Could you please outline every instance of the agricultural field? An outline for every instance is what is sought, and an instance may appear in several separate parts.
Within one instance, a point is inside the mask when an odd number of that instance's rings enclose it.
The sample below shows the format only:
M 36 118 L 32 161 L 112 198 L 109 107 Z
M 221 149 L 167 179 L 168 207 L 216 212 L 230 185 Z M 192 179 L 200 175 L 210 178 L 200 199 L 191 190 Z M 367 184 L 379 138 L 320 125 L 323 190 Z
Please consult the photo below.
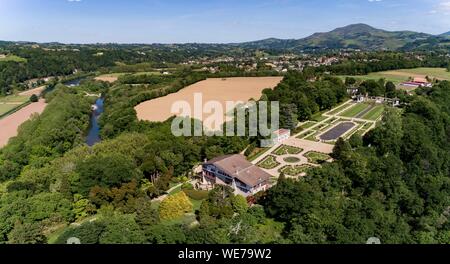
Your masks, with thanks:
M 141 75 L 161 75 L 161 73 L 157 71 L 154 71 L 150 72 L 146 72 L 128 73 L 119 73 L 103 74 L 96 77 L 95 80 L 101 81 L 108 82 L 112 83 L 117 81 L 121 76 L 130 75 L 138 76 Z
M 12 114 L 0 119 L 0 126 L 2 129 L 0 136 L 0 148 L 6 145 L 10 138 L 15 137 L 17 133 L 19 126 L 29 119 L 32 114 L 37 113 L 42 113 L 46 106 L 45 100 L 40 101 L 29 105 Z
M 421 67 L 423 68 L 405 69 L 372 73 L 367 75 L 355 76 L 337 76 L 343 79 L 347 77 L 352 77 L 358 80 L 362 81 L 371 79 L 376 80 L 383 78 L 387 81 L 390 81 L 397 85 L 408 80 L 411 76 L 413 78 L 415 77 L 424 78 L 427 76 L 431 78 L 435 78 L 441 80 L 450 80 L 450 73 L 444 68 L 429 68 Z
M 276 87 L 283 77 L 238 77 L 236 78 L 225 78 L 227 79 L 215 78 L 209 79 L 196 83 L 185 88 L 176 93 L 148 101 L 142 103 L 135 107 L 139 120 L 157 122 L 161 122 L 165 121 L 174 115 L 171 111 L 172 105 L 176 102 L 185 101 L 194 109 L 194 94 L 201 93 L 203 102 L 216 101 L 220 103 L 225 111 L 226 101 L 241 102 L 247 102 L 251 99 L 259 99 L 264 89 Z M 210 130 L 216 130 L 222 124 L 214 124 L 216 125 L 204 126 Z M 208 115 L 204 115 L 202 121 L 208 118 Z M 224 110 L 224 122 L 227 118 Z M 158 109 L 158 111 L 153 110 Z

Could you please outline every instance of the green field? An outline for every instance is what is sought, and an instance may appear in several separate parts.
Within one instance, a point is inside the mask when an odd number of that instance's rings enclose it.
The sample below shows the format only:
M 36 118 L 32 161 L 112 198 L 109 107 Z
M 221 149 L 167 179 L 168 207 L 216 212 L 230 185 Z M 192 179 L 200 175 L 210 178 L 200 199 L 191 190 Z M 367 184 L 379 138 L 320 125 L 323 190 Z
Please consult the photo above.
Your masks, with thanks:
M 10 95 L 12 96 L 0 97 L 0 115 L 2 115 L 20 106 L 25 103 L 29 100 L 29 96 L 24 96 Z
M 0 98 L 0 103 L 24 103 L 28 101 L 30 97 L 28 96 L 10 95 L 11 96 L 1 97 Z
M 380 105 L 376 106 L 370 111 L 366 114 L 364 115 L 362 119 L 371 120 L 371 121 L 375 121 L 382 116 L 382 115 L 384 111 L 384 107 L 383 105 Z
M 18 62 L 27 62 L 27 60 L 23 58 L 13 55 L 9 55 L 4 58 L 0 58 L 0 62 L 5 62 L 9 61 Z
M 352 107 L 348 110 L 344 112 L 344 113 L 340 116 L 347 117 L 351 118 L 356 116 L 360 113 L 368 108 L 370 106 L 367 104 L 361 103 Z
M 100 77 L 115 77 L 117 78 L 126 75 L 132 75 L 136 76 L 143 75 L 161 75 L 161 73 L 156 71 L 154 72 L 146 72 L 128 73 L 125 72 L 121 73 L 116 73 L 104 74 L 97 76 Z
M 383 78 L 387 81 L 391 81 L 397 85 L 408 80 L 411 77 L 420 77 L 425 78 L 423 77 L 428 76 L 431 78 L 435 78 L 443 80 L 450 80 L 450 73 L 444 68 L 429 68 L 421 67 L 423 68 L 405 69 L 395 70 L 391 71 L 387 71 L 371 73 L 367 75 L 353 76 L 337 76 L 344 80 L 347 77 L 352 77 L 358 80 L 362 81 L 371 79 L 376 80 Z
M 0 102 L 0 115 L 2 115 L 17 107 L 18 107 L 18 105 L 2 104 Z

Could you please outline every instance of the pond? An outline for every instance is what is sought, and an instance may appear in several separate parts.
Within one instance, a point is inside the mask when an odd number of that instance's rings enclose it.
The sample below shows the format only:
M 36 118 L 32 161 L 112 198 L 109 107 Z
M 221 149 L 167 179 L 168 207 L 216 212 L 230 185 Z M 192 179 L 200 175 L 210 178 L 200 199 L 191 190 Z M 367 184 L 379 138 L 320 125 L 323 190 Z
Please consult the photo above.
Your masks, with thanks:
M 101 141 L 100 134 L 100 127 L 98 122 L 99 116 L 103 113 L 104 109 L 104 98 L 99 98 L 98 100 L 97 98 L 95 105 L 92 106 L 93 110 L 90 123 L 90 127 L 88 135 L 87 134 L 86 142 L 88 146 L 93 146 Z
M 336 140 L 347 132 L 354 127 L 355 127 L 355 124 L 352 122 L 343 122 L 328 131 L 320 136 L 320 139 L 325 141 Z

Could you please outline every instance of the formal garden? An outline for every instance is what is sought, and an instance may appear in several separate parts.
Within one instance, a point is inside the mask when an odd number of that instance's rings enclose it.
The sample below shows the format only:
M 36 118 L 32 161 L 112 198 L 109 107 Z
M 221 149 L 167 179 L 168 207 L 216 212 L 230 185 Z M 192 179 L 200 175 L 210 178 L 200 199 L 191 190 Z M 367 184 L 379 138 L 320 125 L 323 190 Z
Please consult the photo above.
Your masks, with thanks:
M 273 154 L 278 155 L 276 156 L 291 155 L 295 155 L 299 154 L 304 150 L 302 149 L 297 147 L 285 145 L 282 145 L 274 151 L 273 150 Z
M 285 174 L 286 176 L 297 177 L 301 176 L 307 173 L 313 166 L 307 164 L 303 164 L 301 165 L 290 165 L 284 166 L 278 170 L 280 171 L 278 172 Z
M 311 151 L 304 155 L 308 160 L 309 163 L 315 164 L 319 165 L 324 163 L 331 159 L 331 156 L 327 154 Z
M 276 157 L 271 155 L 269 155 L 257 164 L 259 167 L 270 170 L 271 169 L 273 169 L 279 166 L 280 164 L 281 163 L 277 162 Z

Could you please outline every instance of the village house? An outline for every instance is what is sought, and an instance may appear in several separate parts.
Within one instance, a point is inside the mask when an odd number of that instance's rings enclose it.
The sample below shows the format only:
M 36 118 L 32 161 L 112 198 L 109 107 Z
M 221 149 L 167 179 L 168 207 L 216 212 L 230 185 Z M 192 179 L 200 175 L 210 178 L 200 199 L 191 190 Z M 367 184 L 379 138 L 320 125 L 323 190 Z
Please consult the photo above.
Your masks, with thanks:
M 202 166 L 202 186 L 212 187 L 216 185 L 223 185 L 228 186 L 234 189 L 236 194 L 239 194 L 245 197 L 253 195 L 261 191 L 264 191 L 270 188 L 270 181 L 271 175 L 270 175 L 255 165 L 246 160 L 246 158 L 242 155 L 228 155 L 224 156 L 221 156 L 206 162 Z

